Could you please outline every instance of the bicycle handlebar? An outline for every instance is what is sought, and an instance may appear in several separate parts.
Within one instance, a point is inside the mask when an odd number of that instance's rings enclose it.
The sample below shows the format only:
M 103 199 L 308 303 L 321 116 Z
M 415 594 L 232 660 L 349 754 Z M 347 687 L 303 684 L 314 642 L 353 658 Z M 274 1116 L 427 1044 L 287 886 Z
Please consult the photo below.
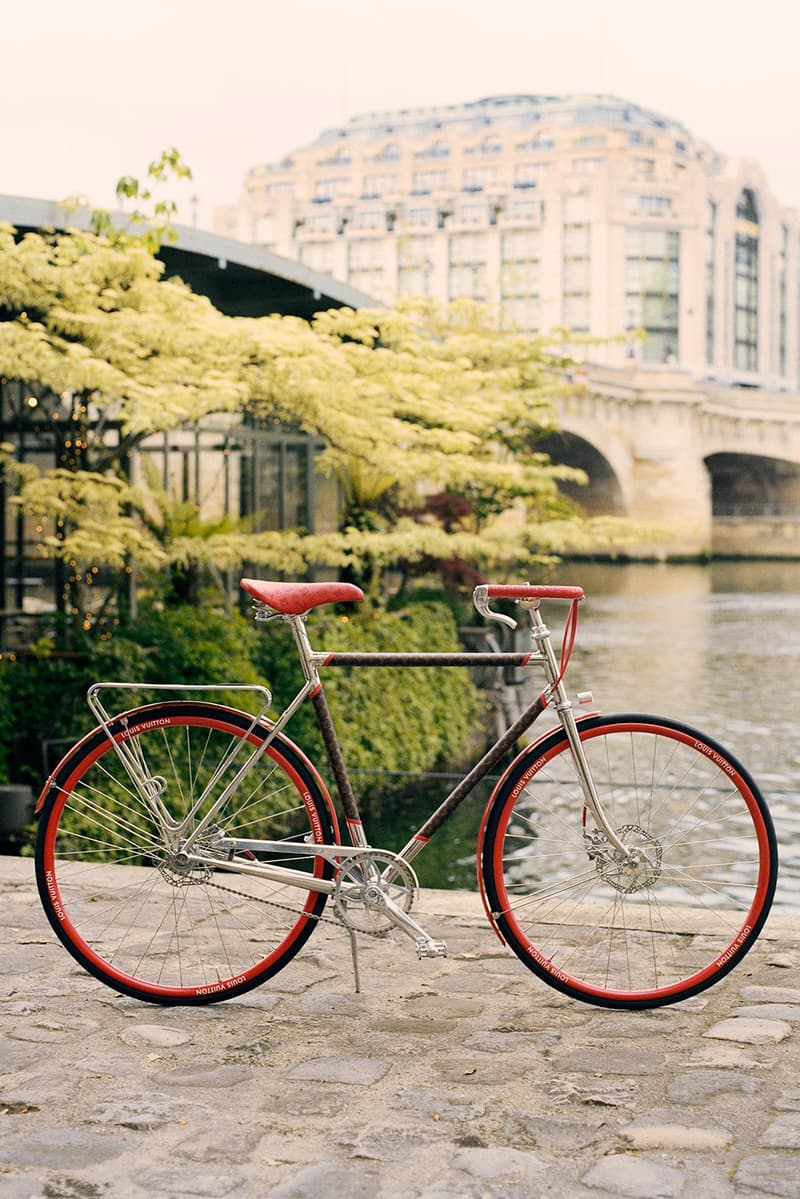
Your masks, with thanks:
M 514 629 L 518 623 L 512 618 L 489 608 L 489 600 L 493 598 L 513 599 L 524 602 L 529 600 L 531 608 L 537 606 L 539 600 L 544 598 L 563 599 L 571 601 L 570 615 L 574 619 L 577 615 L 577 604 L 584 596 L 583 588 L 577 587 L 555 585 L 507 584 L 483 584 L 476 587 L 473 592 L 473 604 L 480 615 Z
M 575 601 L 584 598 L 584 592 L 582 588 L 577 586 L 553 585 L 509 584 L 487 584 L 475 588 L 473 595 L 474 601 L 481 597 L 527 600 L 551 598 Z

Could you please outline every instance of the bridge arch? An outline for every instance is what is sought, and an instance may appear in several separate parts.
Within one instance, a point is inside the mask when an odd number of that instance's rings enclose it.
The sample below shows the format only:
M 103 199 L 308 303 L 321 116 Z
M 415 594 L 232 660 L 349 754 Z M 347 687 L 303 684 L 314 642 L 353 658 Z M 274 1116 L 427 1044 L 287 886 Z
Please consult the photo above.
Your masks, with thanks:
M 620 481 L 610 462 L 596 446 L 579 435 L 562 430 L 549 436 L 542 442 L 537 444 L 537 448 L 548 454 L 555 463 L 567 465 L 584 471 L 589 481 L 585 484 L 563 482 L 559 484 L 560 490 L 589 516 L 608 515 L 626 515 L 627 509 Z
M 715 452 L 704 459 L 711 481 L 712 513 L 714 517 L 800 514 L 800 463 L 769 456 L 740 452 Z

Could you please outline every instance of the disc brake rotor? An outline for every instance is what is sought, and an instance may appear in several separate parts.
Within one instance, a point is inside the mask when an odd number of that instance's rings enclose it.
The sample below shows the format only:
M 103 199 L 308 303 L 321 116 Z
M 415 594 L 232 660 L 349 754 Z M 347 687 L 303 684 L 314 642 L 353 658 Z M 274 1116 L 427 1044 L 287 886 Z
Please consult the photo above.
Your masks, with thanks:
M 645 889 L 653 885 L 661 874 L 662 846 L 656 839 L 638 825 L 625 825 L 616 830 L 618 836 L 628 847 L 629 853 L 626 859 L 609 844 L 604 835 L 597 829 L 590 839 L 590 856 L 594 859 L 597 872 L 604 881 L 621 893 L 628 894 Z

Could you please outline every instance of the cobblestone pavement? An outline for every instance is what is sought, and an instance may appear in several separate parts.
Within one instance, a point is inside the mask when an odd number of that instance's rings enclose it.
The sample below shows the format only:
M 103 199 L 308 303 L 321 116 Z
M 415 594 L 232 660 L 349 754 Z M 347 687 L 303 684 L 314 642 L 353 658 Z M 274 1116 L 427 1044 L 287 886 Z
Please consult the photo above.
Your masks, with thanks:
M 800 933 L 790 916 L 774 916 L 746 961 L 720 984 L 689 1002 L 645 1014 L 605 1011 L 569 1001 L 533 978 L 493 936 L 474 894 L 427 891 L 420 900 L 424 923 L 451 946 L 448 959 L 418 962 L 409 941 L 362 941 L 362 994 L 354 994 L 347 935 L 335 925 L 322 925 L 294 963 L 270 982 L 242 998 L 202 1009 L 156 1007 L 118 996 L 82 972 L 55 940 L 40 909 L 29 859 L 0 860 L 4 984 L 0 997 L 0 1199 L 183 1199 L 196 1196 L 233 1196 L 246 1199 L 528 1199 L 554 1195 L 571 1199 L 800 1197 L 800 976 Z

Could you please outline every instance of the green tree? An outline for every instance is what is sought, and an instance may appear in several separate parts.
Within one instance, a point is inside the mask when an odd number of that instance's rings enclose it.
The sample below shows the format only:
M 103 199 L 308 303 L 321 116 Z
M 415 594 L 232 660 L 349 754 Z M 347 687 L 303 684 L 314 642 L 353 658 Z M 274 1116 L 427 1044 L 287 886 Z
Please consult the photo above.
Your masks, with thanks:
M 119 235 L 101 221 L 101 232 L 18 233 L 0 226 L 0 373 L 61 397 L 57 418 L 63 447 L 59 466 L 21 484 L 20 500 L 41 524 L 40 550 L 69 564 L 69 602 L 77 624 L 90 625 L 92 579 L 97 568 L 160 570 L 213 563 L 220 569 L 234 569 L 244 558 L 290 575 L 322 562 L 362 579 L 377 598 L 388 567 L 410 572 L 440 561 L 464 560 L 486 567 L 553 553 L 587 529 L 562 503 L 557 482 L 577 475 L 535 451 L 537 438 L 554 428 L 552 399 L 565 386 L 560 345 L 502 331 L 486 310 L 464 302 L 445 316 L 430 304 L 388 310 L 337 310 L 319 314 L 310 324 L 293 317 L 228 318 L 177 279 L 166 279 L 151 246 L 133 232 Z M 306 537 L 304 529 L 275 534 L 185 521 L 179 535 L 165 536 L 165 523 L 152 520 L 154 501 L 143 484 L 132 485 L 129 464 L 144 441 L 155 434 L 194 426 L 212 417 L 238 421 L 247 413 L 299 426 L 326 442 L 321 468 L 339 474 L 350 502 L 338 533 Z M 456 495 L 464 504 L 461 520 L 444 519 L 423 494 Z M 151 196 L 130 179 L 120 184 L 134 200 Z M 163 173 L 172 167 L 169 157 L 150 167 Z

